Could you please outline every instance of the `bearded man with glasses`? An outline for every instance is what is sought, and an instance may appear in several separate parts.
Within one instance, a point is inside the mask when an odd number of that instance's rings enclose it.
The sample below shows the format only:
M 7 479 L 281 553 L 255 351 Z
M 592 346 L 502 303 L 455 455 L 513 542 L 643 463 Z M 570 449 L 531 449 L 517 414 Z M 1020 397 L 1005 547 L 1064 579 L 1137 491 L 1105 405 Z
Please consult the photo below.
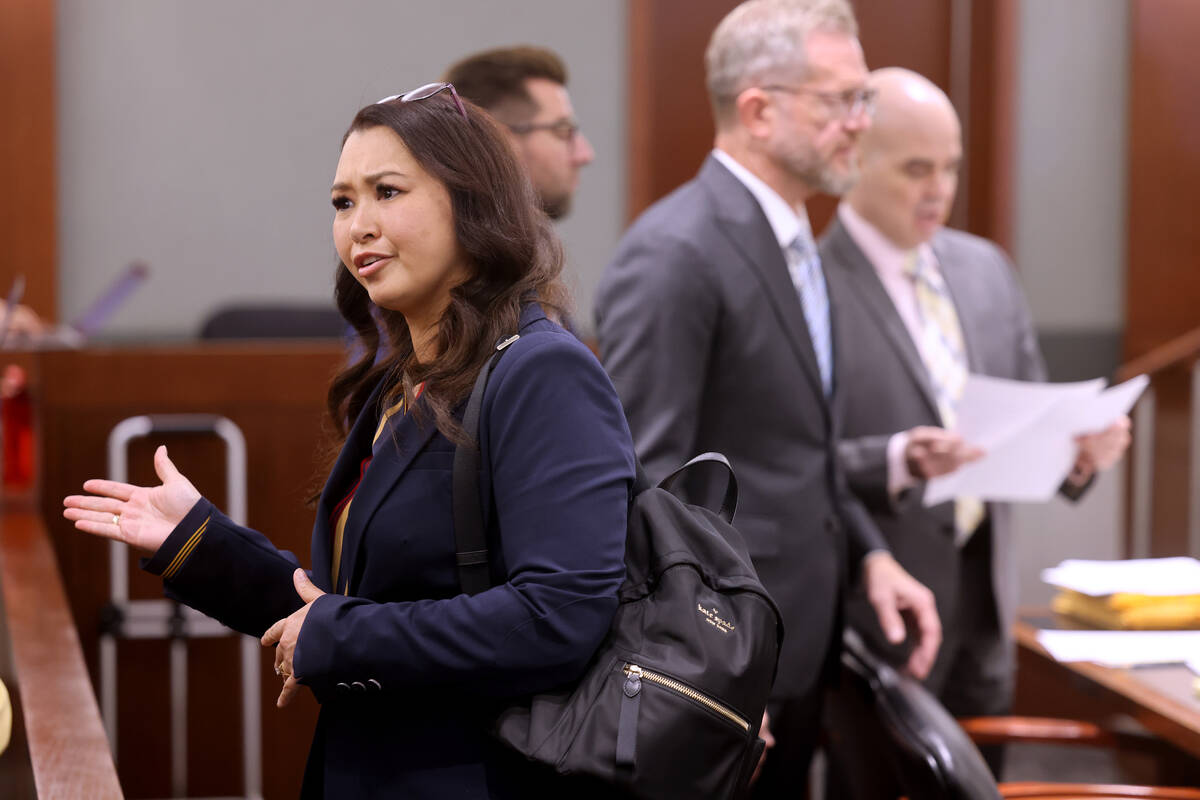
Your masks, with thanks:
M 490 50 L 469 56 L 450 67 L 445 78 L 463 96 L 486 110 L 505 126 L 518 155 L 524 163 L 545 212 L 553 219 L 562 219 L 569 212 L 579 180 L 579 171 L 592 162 L 595 154 L 590 143 L 580 130 L 566 87 L 567 71 L 558 54 L 544 48 L 521 46 Z
M 638 453 L 651 479 L 659 478 L 697 452 L 716 450 L 730 458 L 741 489 L 737 526 L 746 538 L 757 571 L 783 612 L 786 633 L 769 710 L 776 746 L 767 757 L 754 797 L 793 797 L 802 792 L 820 724 L 822 694 L 836 673 L 841 638 L 843 596 L 860 580 L 890 641 L 913 644 L 908 666 L 918 677 L 929 671 L 942 635 L 931 593 L 899 566 L 864 506 L 850 494 L 837 455 L 838 343 L 832 335 L 828 292 L 804 205 L 816 193 L 840 194 L 853 184 L 856 140 L 870 125 L 873 97 L 852 11 L 846 0 L 747 0 L 726 16 L 714 33 L 706 53 L 707 81 L 717 130 L 714 149 L 695 178 L 647 211 L 627 232 L 598 289 L 597 328 L 602 357 L 626 409 Z M 692 498 L 703 499 L 717 488 L 698 480 L 685 488 Z M 909 613 L 915 625 L 908 633 L 901 613 Z

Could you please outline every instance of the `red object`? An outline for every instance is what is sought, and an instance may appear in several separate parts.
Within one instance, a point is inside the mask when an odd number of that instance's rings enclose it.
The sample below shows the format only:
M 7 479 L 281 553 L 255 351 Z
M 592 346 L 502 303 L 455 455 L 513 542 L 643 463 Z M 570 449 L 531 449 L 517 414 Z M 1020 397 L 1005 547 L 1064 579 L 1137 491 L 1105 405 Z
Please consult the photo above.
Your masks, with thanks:
M 33 486 L 35 471 L 34 457 L 33 408 L 24 370 L 15 365 L 9 365 L 4 370 L 0 385 L 0 434 L 3 444 L 3 484 L 6 489 L 27 489 Z

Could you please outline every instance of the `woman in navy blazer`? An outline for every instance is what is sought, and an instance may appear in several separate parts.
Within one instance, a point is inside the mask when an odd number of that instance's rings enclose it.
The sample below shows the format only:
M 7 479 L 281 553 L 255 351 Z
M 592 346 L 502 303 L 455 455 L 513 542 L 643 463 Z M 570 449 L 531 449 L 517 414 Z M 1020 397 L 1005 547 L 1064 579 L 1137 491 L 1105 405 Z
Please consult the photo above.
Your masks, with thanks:
M 276 671 L 284 678 L 280 706 L 307 686 L 323 704 L 303 784 L 304 797 L 525 797 L 582 790 L 502 749 L 488 735 L 490 720 L 506 699 L 551 688 L 578 677 L 610 625 L 623 572 L 624 537 L 635 458 L 621 406 L 606 375 L 589 351 L 546 314 L 563 315 L 562 251 L 501 131 L 476 107 L 461 102 L 448 84 L 435 84 L 361 109 L 345 137 L 333 187 L 334 237 L 340 260 L 335 292 L 339 308 L 357 333 L 361 357 L 338 376 L 330 388 L 329 409 L 344 440 L 320 499 L 313 536 L 311 575 L 260 533 L 238 526 L 202 498 L 159 447 L 154 460 L 162 485 L 149 488 L 98 480 L 85 483 L 86 495 L 65 498 L 65 514 L 82 531 L 120 540 L 153 553 L 144 568 L 163 577 L 166 594 L 276 647 Z M 466 440 L 458 419 L 474 378 L 499 339 L 520 333 L 490 378 L 480 417 L 481 485 L 491 487 L 486 524 L 496 580 L 492 589 L 467 597 L 458 586 L 451 496 L 453 449 Z

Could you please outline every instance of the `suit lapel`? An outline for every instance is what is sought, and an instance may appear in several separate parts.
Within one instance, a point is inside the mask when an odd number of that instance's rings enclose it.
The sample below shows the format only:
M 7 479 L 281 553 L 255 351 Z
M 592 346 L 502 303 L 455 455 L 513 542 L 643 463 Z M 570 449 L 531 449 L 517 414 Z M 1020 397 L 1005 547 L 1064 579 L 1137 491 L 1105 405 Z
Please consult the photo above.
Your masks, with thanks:
M 722 232 L 749 265 L 763 287 L 778 321 L 786 332 L 791 347 L 818 396 L 824 398 L 824 392 L 815 352 L 799 296 L 788 272 L 787 264 L 774 232 L 756 199 L 740 181 L 710 155 L 704 164 L 698 178 L 712 197 Z
M 967 300 L 970 295 L 968 283 L 970 276 L 962 263 L 957 262 L 947 250 L 944 240 L 939 236 L 935 236 L 931 243 L 931 247 L 938 262 L 938 266 L 954 306 L 963 337 L 969 372 L 981 372 L 980 361 L 981 332 L 974 330 L 969 324 L 969 314 L 964 315 L 962 309 L 968 306 Z
M 334 591 L 331 583 L 333 527 L 329 519 L 337 506 L 359 479 L 362 459 L 371 453 L 371 443 L 378 421 L 378 409 L 383 387 L 382 380 L 373 390 L 349 432 L 322 491 L 318 504 L 312 550 L 314 583 L 325 592 Z
M 365 530 L 384 499 L 401 476 L 437 430 L 432 418 L 432 413 L 425 409 L 424 424 L 419 424 L 413 413 L 407 413 L 400 417 L 393 417 L 395 441 L 382 442 L 378 452 L 363 476 L 353 499 L 343 536 L 337 591 L 344 593 L 351 588 L 358 554 Z M 372 414 L 372 423 L 363 456 L 370 452 L 371 440 L 378 425 L 378 414 Z M 421 406 L 425 401 L 420 397 L 413 406 Z M 386 430 L 382 436 L 390 436 Z
M 314 583 L 324 591 L 344 592 L 352 580 L 364 532 L 381 503 L 415 458 L 437 431 L 427 407 L 424 426 L 418 424 L 411 413 L 395 420 L 396 441 L 383 444 L 358 485 L 343 535 L 338 587 L 331 587 L 331 554 L 334 527 L 329 520 L 336 506 L 359 480 L 362 460 L 370 455 L 381 412 L 380 404 L 384 386 L 382 380 L 372 392 L 349 433 L 319 499 L 312 551 Z M 522 309 L 519 324 L 521 330 L 546 318 L 543 310 L 537 303 L 527 303 Z M 421 397 L 415 404 L 420 407 L 425 401 Z
M 831 269 L 842 268 L 849 277 L 874 322 L 881 330 L 885 338 L 896 352 L 934 416 L 940 418 L 936 399 L 926 366 L 909 332 L 874 267 L 835 216 L 825 237 L 832 259 Z

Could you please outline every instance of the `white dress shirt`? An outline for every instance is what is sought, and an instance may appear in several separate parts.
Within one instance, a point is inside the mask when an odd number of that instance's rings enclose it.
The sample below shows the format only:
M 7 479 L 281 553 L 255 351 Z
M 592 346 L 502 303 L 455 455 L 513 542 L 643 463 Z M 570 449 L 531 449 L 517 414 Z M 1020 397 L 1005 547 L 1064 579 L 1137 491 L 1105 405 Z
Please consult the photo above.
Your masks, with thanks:
M 801 204 L 794 209 L 778 193 L 731 156 L 716 147 L 712 152 L 713 157 L 729 170 L 754 196 L 767 218 L 787 262 L 793 282 L 799 291 L 797 273 L 792 264 L 793 260 L 789 253 L 789 246 L 799 235 L 809 243 L 813 244 L 813 235 L 805 207 Z

